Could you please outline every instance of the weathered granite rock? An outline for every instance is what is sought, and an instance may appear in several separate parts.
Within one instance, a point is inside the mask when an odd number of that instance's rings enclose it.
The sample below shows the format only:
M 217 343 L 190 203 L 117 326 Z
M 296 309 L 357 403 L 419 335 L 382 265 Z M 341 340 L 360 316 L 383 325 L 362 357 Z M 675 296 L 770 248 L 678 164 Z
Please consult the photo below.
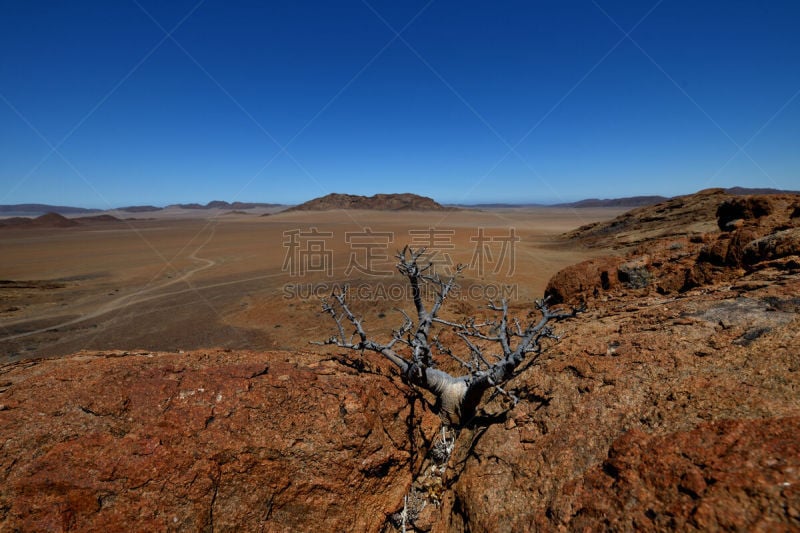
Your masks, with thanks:
M 618 268 L 624 261 L 623 257 L 611 256 L 587 260 L 559 271 L 549 282 L 545 290 L 545 295 L 549 297 L 551 303 L 576 302 L 580 297 L 595 296 L 601 291 L 608 291 L 620 286 L 620 280 L 618 274 Z
M 751 264 L 791 256 L 800 256 L 800 227 L 798 227 L 776 232 L 750 241 L 743 247 L 742 259 L 744 263 Z
M 800 524 L 800 425 L 800 417 L 732 420 L 702 424 L 690 431 L 654 436 L 635 430 L 625 434 L 613 443 L 606 460 L 600 465 L 593 467 L 575 488 L 577 497 L 568 526 L 570 530 L 665 531 L 786 531 L 795 530 Z
M 800 476 L 798 447 L 800 371 L 800 268 L 795 268 L 797 194 L 744 200 L 729 231 L 690 236 L 681 233 L 658 240 L 646 235 L 626 257 L 602 257 L 567 268 L 553 277 L 547 289 L 556 301 L 585 302 L 589 311 L 578 320 L 558 325 L 562 340 L 505 388 L 524 400 L 512 408 L 498 400 L 488 406 L 483 421 L 462 432 L 446 482 L 451 490 L 446 494 L 441 518 L 432 531 L 606 531 L 717 529 L 777 531 L 800 530 L 800 499 L 794 487 Z M 649 282 L 632 284 L 613 275 L 620 270 L 646 269 Z M 634 241 L 634 225 L 625 223 L 626 238 Z M 707 203 L 716 193 L 700 198 Z M 634 214 L 646 218 L 645 209 Z
M 498 399 L 487 405 L 484 419 L 461 433 L 445 484 L 451 488 L 445 497 L 441 519 L 433 531 L 670 530 L 666 516 L 674 502 L 660 497 L 661 493 L 675 494 L 675 502 L 693 499 L 683 491 L 699 490 L 701 484 L 690 464 L 710 464 L 719 472 L 736 472 L 696 503 L 700 510 L 681 507 L 674 523 L 677 529 L 726 527 L 776 531 L 800 529 L 797 493 L 770 483 L 785 474 L 777 483 L 795 484 L 800 473 L 797 439 L 800 411 L 800 337 L 796 333 L 800 325 L 800 277 L 771 270 L 737 291 L 724 283 L 690 291 L 676 297 L 653 295 L 592 300 L 588 312 L 577 320 L 558 325 L 563 339 L 505 388 L 523 398 L 514 408 Z M 702 442 L 717 433 L 740 431 L 746 437 L 735 451 Z M 618 466 L 622 482 L 602 469 L 617 452 L 630 457 L 630 467 Z M 684 465 L 672 465 L 683 453 L 699 455 Z M 623 445 L 627 434 L 635 435 L 636 449 Z M 595 486 L 608 487 L 592 502 Z M 760 463 L 771 465 L 757 476 Z M 666 469 L 675 469 L 669 478 L 661 476 Z M 660 447 L 668 453 L 659 464 Z M 743 456 L 756 462 L 742 465 Z M 733 520 L 743 512 L 744 521 Z
M 787 194 L 730 198 L 717 189 L 688 196 L 676 198 L 662 204 L 633 210 L 614 221 L 571 232 L 565 237 L 593 246 L 615 242 L 616 249 L 623 241 L 628 247 L 628 254 L 599 257 L 564 269 L 551 279 L 546 289 L 553 301 L 575 303 L 610 293 L 620 295 L 627 292 L 632 297 L 643 293 L 629 290 L 646 289 L 644 293 L 672 294 L 711 284 L 735 281 L 745 274 L 769 266 L 777 266 L 787 270 L 800 270 L 800 218 L 794 214 L 800 209 L 800 195 Z M 716 213 L 720 232 L 709 227 L 705 233 L 692 233 L 686 229 L 694 226 L 692 216 L 705 223 L 712 213 Z M 663 223 L 658 233 L 648 225 L 655 222 Z
M 0 531 L 134 530 L 145 531 L 379 531 L 388 515 L 399 508 L 418 460 L 416 448 L 434 432 L 438 419 L 417 403 L 411 405 L 399 389 L 383 375 L 359 375 L 339 363 L 304 354 L 208 351 L 180 354 L 156 353 L 122 354 L 85 353 L 66 358 L 19 363 L 0 367 L 0 443 Z

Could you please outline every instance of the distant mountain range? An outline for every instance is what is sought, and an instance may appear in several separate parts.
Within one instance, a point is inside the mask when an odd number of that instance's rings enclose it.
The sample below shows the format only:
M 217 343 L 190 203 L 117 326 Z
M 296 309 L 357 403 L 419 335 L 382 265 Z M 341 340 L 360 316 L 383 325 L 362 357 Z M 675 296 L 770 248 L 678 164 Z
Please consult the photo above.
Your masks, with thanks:
M 669 200 L 671 198 L 660 196 L 634 196 L 614 199 L 587 199 L 569 203 L 555 204 L 554 207 L 568 207 L 579 208 L 602 207 L 641 207 L 653 205 Z M 726 194 L 739 196 L 740 195 L 760 195 L 783 194 L 800 194 L 800 191 L 781 190 L 772 188 L 754 188 L 733 187 L 729 188 L 721 189 Z
M 259 208 L 270 208 L 279 207 L 283 204 L 244 202 L 231 202 L 215 200 L 203 205 L 198 203 L 174 204 L 163 207 L 148 205 L 129 206 L 106 210 L 43 204 L 24 204 L 0 205 L 0 216 L 34 217 L 49 213 L 54 213 L 62 215 L 74 215 L 100 213 L 106 211 L 115 211 L 129 213 L 141 213 L 162 211 L 168 209 L 203 210 L 217 209 L 240 210 L 245 210 Z
M 668 200 L 667 197 L 654 195 L 652 196 L 639 196 L 611 199 L 585 199 L 580 201 L 567 203 L 555 204 L 554 207 L 567 207 L 580 208 L 603 207 L 636 207 L 652 205 Z
M 445 204 L 446 206 L 459 208 L 460 209 L 489 209 L 518 208 L 541 207 L 546 207 L 552 204 L 530 203 L 500 203 L 488 203 L 466 204 Z
M 149 205 L 131 206 L 115 209 L 119 211 L 134 213 L 160 211 L 166 209 L 179 209 L 196 210 L 219 209 L 245 210 L 259 208 L 270 208 L 279 206 L 282 204 L 269 203 L 235 202 L 231 202 L 215 200 L 211 201 L 204 205 L 197 203 L 175 204 L 170 204 L 163 208 Z
M 586 199 L 574 202 L 552 204 L 536 203 L 491 203 L 469 204 L 452 204 L 462 208 L 487 209 L 519 208 L 542 207 L 567 207 L 578 208 L 601 207 L 637 207 L 641 206 L 652 205 L 668 199 L 667 197 L 659 196 L 637 196 L 611 199 Z
M 67 206 L 59 206 L 44 204 L 15 204 L 13 205 L 0 205 L 0 216 L 35 216 L 47 213 L 56 213 L 64 215 L 81 214 L 89 214 L 103 211 L 99 209 L 91 209 Z
M 587 208 L 594 207 L 640 207 L 653 205 L 670 199 L 662 196 L 638 196 L 608 199 L 587 199 L 574 202 L 555 204 L 544 204 L 528 203 L 522 204 L 504 203 L 458 204 L 445 206 L 428 197 L 409 193 L 395 194 L 377 194 L 373 196 L 367 196 L 333 193 L 290 208 L 286 211 L 298 211 L 344 209 L 401 210 L 448 210 L 462 208 L 509 208 L 550 206 L 555 207 Z M 115 212 L 132 213 L 144 213 L 168 210 L 199 210 L 221 209 L 233 211 L 243 211 L 259 208 L 280 208 L 284 204 L 249 202 L 231 202 L 216 200 L 203 205 L 198 203 L 172 204 L 162 207 L 147 205 L 136 205 L 106 210 Z M 49 213 L 56 213 L 62 215 L 89 215 L 103 212 L 104 210 L 77 207 L 30 203 L 26 204 L 0 205 L 0 217 L 34 217 Z M 781 190 L 772 188 L 754 188 L 732 187 L 723 190 L 727 194 L 733 195 L 766 194 L 800 194 L 800 191 Z
M 97 224 L 123 222 L 123 220 L 106 214 L 71 218 L 67 218 L 62 215 L 52 212 L 34 218 L 24 217 L 15 217 L 0 219 L 0 228 L 63 228 L 79 226 L 87 224 Z
M 738 195 L 753 195 L 790 194 L 800 194 L 800 191 L 794 190 L 783 190 L 772 188 L 753 188 L 732 187 L 724 189 L 727 194 Z

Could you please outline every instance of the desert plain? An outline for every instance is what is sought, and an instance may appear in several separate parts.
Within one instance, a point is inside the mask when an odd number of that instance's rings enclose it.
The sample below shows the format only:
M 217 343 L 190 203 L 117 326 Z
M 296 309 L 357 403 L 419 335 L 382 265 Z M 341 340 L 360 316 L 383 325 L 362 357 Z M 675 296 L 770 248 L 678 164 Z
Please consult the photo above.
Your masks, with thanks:
M 464 264 L 455 309 L 472 315 L 489 299 L 506 297 L 521 307 L 540 297 L 549 279 L 562 268 L 600 254 L 595 250 L 565 241 L 558 236 L 583 224 L 614 218 L 625 208 L 582 208 L 530 207 L 441 211 L 338 210 L 251 214 L 245 212 L 164 214 L 151 218 L 132 217 L 119 220 L 86 220 L 73 227 L 0 228 L 0 361 L 59 356 L 86 350 L 153 350 L 174 351 L 210 348 L 306 350 L 310 341 L 326 339 L 333 328 L 321 311 L 320 299 L 347 282 L 371 332 L 387 334 L 402 321 L 394 309 L 408 304 L 406 289 L 394 267 L 394 254 L 405 245 L 428 248 L 440 275 L 451 275 L 457 264 Z

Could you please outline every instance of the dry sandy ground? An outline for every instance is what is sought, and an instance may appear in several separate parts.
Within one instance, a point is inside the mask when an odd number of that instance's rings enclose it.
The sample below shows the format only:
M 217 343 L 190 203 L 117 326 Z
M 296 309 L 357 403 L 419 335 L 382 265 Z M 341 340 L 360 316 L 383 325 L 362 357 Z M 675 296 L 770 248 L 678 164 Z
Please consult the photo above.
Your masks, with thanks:
M 530 208 L 480 211 L 414 212 L 340 211 L 287 213 L 263 217 L 251 215 L 224 215 L 210 220 L 170 218 L 107 223 L 64 229 L 5 229 L 0 232 L 0 362 L 31 357 L 62 355 L 84 349 L 142 349 L 166 351 L 214 346 L 259 349 L 294 349 L 307 346 L 309 340 L 328 338 L 333 323 L 320 313 L 319 297 L 328 294 L 333 286 L 348 282 L 362 300 L 353 306 L 368 319 L 365 324 L 370 331 L 387 333 L 400 322 L 394 308 L 404 306 L 405 285 L 394 271 L 394 253 L 405 245 L 426 246 L 433 252 L 437 271 L 446 275 L 457 262 L 467 265 L 451 306 L 456 314 L 476 313 L 489 297 L 507 296 L 521 307 L 541 295 L 549 277 L 562 268 L 601 252 L 572 248 L 558 242 L 555 236 L 580 225 L 617 216 L 625 209 Z

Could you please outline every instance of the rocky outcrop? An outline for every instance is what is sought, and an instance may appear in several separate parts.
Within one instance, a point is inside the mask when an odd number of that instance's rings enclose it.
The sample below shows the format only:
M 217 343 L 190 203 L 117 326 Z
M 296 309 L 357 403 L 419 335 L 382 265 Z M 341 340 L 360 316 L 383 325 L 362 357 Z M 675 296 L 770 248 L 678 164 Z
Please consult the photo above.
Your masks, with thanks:
M 588 311 L 577 320 L 558 325 L 562 340 L 504 388 L 523 399 L 514 407 L 498 399 L 488 404 L 483 420 L 461 433 L 444 485 L 449 487 L 435 531 L 650 531 L 735 529 L 740 530 L 784 531 L 800 529 L 800 469 L 797 439 L 800 380 L 800 319 L 800 275 L 769 268 L 731 284 L 708 285 L 670 297 L 653 293 L 632 298 L 633 289 L 588 299 Z
M 212 351 L 180 354 L 156 353 L 84 353 L 61 359 L 32 361 L 0 366 L 0 531 L 99 531 L 103 530 L 192 531 L 232 530 L 271 531 L 378 531 L 401 504 L 419 460 L 418 448 L 431 438 L 438 420 L 418 402 L 410 402 L 392 381 L 383 376 L 358 373 L 340 364 L 314 355 Z
M 770 261 L 793 256 L 800 257 L 800 227 L 797 227 L 773 233 L 753 240 L 744 245 L 741 255 L 741 260 L 744 264 L 753 265 L 763 261 Z M 800 268 L 800 266 L 795 259 L 794 268 Z
M 800 528 L 800 462 L 796 436 L 800 421 L 800 357 L 800 318 L 800 259 L 797 255 L 798 196 L 727 199 L 712 191 L 685 203 L 707 202 L 707 197 L 720 196 L 720 227 L 693 236 L 681 232 L 659 240 L 643 234 L 626 255 L 596 258 L 565 269 L 550 280 L 547 291 L 552 300 L 584 304 L 588 311 L 579 320 L 559 325 L 561 340 L 527 372 L 522 373 L 505 388 L 525 400 L 513 407 L 495 400 L 484 415 L 490 422 L 462 431 L 445 485 L 450 487 L 436 531 L 621 530 L 795 530 Z
M 396 194 L 377 194 L 369 197 L 356 195 L 333 193 L 309 201 L 291 208 L 286 211 L 314 211 L 342 209 L 388 210 L 392 211 L 405 210 L 417 210 L 434 211 L 453 210 L 454 208 L 442 206 L 431 198 L 408 193 Z
M 687 235 L 682 231 L 654 241 L 647 231 L 637 236 L 621 227 L 613 231 L 609 225 L 604 238 L 614 240 L 620 235 L 625 235 L 629 246 L 625 255 L 601 257 L 569 267 L 552 278 L 545 292 L 556 302 L 573 302 L 607 292 L 629 291 L 631 297 L 656 292 L 660 294 L 676 294 L 697 287 L 724 282 L 734 282 L 746 273 L 753 273 L 772 265 L 788 272 L 800 269 L 800 202 L 800 195 L 749 196 L 728 198 L 719 191 L 698 193 L 697 198 L 684 198 L 680 201 L 686 205 L 703 206 L 703 213 L 715 212 L 716 222 L 706 233 Z M 649 218 L 657 219 L 656 213 L 664 211 L 664 207 L 654 206 L 651 213 L 643 211 L 621 216 L 620 220 Z M 676 218 L 669 227 L 690 227 L 690 220 Z M 570 237 L 580 240 L 588 238 L 583 232 Z M 713 209 L 708 200 L 714 198 L 720 201 Z
M 629 248 L 664 239 L 697 238 L 715 230 L 717 225 L 723 231 L 732 231 L 745 220 L 753 221 L 769 216 L 775 219 L 783 218 L 785 214 L 781 209 L 787 202 L 791 204 L 800 194 L 767 189 L 768 193 L 755 194 L 759 189 L 728 188 L 712 188 L 696 193 L 667 199 L 658 203 L 633 209 L 611 220 L 585 225 L 565 234 L 563 238 L 594 248 Z
M 545 294 L 549 297 L 549 301 L 554 304 L 562 303 L 566 301 L 575 303 L 586 295 L 596 296 L 602 291 L 608 291 L 616 288 L 620 285 L 618 273 L 620 267 L 626 260 L 620 256 L 608 256 L 589 260 L 564 268 L 552 277 L 547 286 Z
M 594 248 L 621 248 L 630 247 L 666 238 L 697 237 L 714 229 L 716 224 L 716 211 L 721 202 L 733 197 L 722 188 L 704 190 L 694 194 L 675 197 L 659 203 L 631 210 L 609 221 L 594 223 L 583 226 L 564 235 L 564 238 Z
M 800 264 L 800 218 L 794 215 L 800 207 L 800 195 L 772 195 L 735 198 L 721 203 L 717 210 L 718 224 L 721 231 L 705 235 L 694 264 L 688 272 L 684 289 L 720 281 L 735 279 L 744 271 L 753 272 L 770 265 L 779 266 L 785 270 L 797 269 Z

